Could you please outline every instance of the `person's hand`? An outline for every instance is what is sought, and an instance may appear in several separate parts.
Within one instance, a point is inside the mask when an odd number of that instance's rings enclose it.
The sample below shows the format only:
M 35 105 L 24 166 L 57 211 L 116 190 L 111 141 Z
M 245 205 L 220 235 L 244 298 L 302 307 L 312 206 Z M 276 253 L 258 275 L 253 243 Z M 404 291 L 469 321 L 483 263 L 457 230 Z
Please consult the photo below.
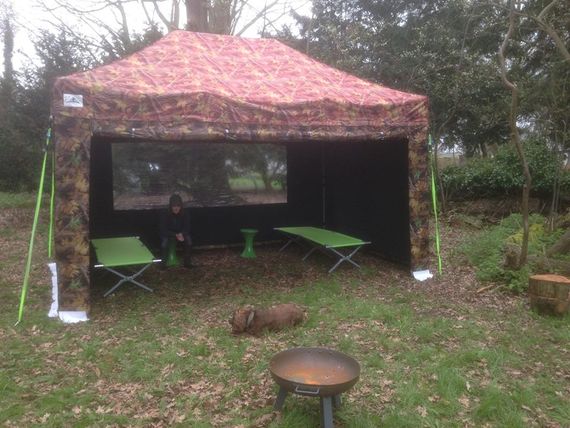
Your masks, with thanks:
M 177 233 L 176 235 L 176 239 L 180 242 L 183 242 L 184 241 L 184 237 L 182 233 Z

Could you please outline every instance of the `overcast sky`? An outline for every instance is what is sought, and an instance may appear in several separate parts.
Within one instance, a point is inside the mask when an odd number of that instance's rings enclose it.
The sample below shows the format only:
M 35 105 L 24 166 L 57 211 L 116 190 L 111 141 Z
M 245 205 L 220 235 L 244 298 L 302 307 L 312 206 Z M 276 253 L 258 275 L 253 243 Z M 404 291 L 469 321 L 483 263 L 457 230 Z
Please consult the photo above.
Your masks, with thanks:
M 42 5 L 55 6 L 57 0 L 0 0 L 0 2 L 11 3 L 15 15 L 16 29 L 13 63 L 16 70 L 21 69 L 27 62 L 36 60 L 34 53 L 33 42 L 34 36 L 39 29 L 52 28 L 57 19 L 43 11 Z M 279 28 L 282 24 L 292 22 L 288 12 L 292 8 L 307 16 L 311 14 L 311 0 L 279 0 L 278 4 L 273 8 L 268 18 L 276 21 Z M 140 1 L 133 0 L 126 6 L 130 24 L 133 31 L 140 31 L 144 26 L 146 19 L 140 5 Z M 272 4 L 271 0 L 249 0 L 246 12 L 238 24 L 238 30 L 244 26 L 256 13 L 263 9 L 266 3 Z M 87 31 L 85 25 L 80 23 L 74 16 L 61 12 L 57 15 L 72 27 L 78 28 L 82 31 Z M 73 5 L 79 9 L 87 9 L 102 2 L 99 0 L 74 0 Z M 246 37 L 257 37 L 264 22 L 260 21 L 258 23 L 250 27 L 242 34 Z M 100 16 L 109 24 L 115 22 L 115 17 L 108 12 L 99 12 Z M 168 17 L 170 1 L 163 1 L 165 9 L 163 13 Z M 3 71 L 3 57 L 0 56 L 0 64 Z M 183 9 L 180 15 L 185 16 Z M 153 8 L 146 6 L 149 11 Z M 160 21 L 156 16 L 156 22 Z M 113 27 L 119 28 L 119 24 Z

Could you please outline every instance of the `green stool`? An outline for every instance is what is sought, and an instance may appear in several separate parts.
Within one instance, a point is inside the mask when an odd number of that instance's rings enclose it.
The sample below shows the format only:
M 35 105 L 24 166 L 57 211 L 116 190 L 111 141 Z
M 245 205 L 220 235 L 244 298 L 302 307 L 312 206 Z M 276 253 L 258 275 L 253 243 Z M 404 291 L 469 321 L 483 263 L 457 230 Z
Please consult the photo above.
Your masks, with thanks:
M 242 252 L 240 257 L 245 258 L 251 259 L 256 257 L 253 247 L 253 243 L 254 235 L 259 231 L 256 229 L 242 228 L 240 230 L 244 236 L 245 244 L 244 250 Z
M 171 239 L 170 241 L 169 239 L 168 251 L 167 255 L 166 266 L 170 267 L 175 266 L 180 266 L 180 262 L 178 258 L 176 250 L 177 244 L 175 239 Z

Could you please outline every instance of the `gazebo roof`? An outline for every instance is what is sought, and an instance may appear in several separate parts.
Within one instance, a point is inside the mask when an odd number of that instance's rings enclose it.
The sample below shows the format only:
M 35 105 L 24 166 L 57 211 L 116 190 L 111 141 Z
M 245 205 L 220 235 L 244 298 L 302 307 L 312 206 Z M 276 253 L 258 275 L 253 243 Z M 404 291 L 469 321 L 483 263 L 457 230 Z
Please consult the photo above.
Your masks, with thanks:
M 273 39 L 251 39 L 229 36 L 179 31 L 174 31 L 155 43 L 126 58 L 97 68 L 58 79 L 55 85 L 53 106 L 54 114 L 110 121 L 125 120 L 167 123 L 183 121 L 237 125 L 304 127 L 352 127 L 419 126 L 427 124 L 427 99 L 423 96 L 402 92 L 369 82 L 323 64 Z M 66 104 L 63 94 L 68 94 Z

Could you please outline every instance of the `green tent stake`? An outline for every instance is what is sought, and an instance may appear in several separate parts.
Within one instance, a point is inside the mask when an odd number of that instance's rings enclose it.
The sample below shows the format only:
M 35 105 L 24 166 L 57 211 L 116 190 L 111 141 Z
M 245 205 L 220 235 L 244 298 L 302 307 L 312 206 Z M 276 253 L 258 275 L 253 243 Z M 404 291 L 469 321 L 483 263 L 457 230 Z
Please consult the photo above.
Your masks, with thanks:
M 46 138 L 46 148 L 43 161 L 39 187 L 37 197 L 34 217 L 30 241 L 26 265 L 25 269 L 24 278 L 20 300 L 17 325 L 22 321 L 24 306 L 28 288 L 30 270 L 33 251 L 34 240 L 41 206 L 41 202 L 43 191 L 44 181 L 47 161 L 49 144 L 51 136 L 51 128 L 48 128 Z
M 438 260 L 438 272 L 441 276 L 442 272 L 442 262 L 440 250 L 440 246 L 439 225 L 438 221 L 437 200 L 437 193 L 435 175 L 435 160 L 430 150 L 431 163 L 431 185 L 432 201 L 434 213 L 435 221 L 435 235 L 436 253 Z M 429 147 L 431 148 L 433 145 L 431 134 L 429 136 Z M 437 150 L 436 146 L 433 150 Z

